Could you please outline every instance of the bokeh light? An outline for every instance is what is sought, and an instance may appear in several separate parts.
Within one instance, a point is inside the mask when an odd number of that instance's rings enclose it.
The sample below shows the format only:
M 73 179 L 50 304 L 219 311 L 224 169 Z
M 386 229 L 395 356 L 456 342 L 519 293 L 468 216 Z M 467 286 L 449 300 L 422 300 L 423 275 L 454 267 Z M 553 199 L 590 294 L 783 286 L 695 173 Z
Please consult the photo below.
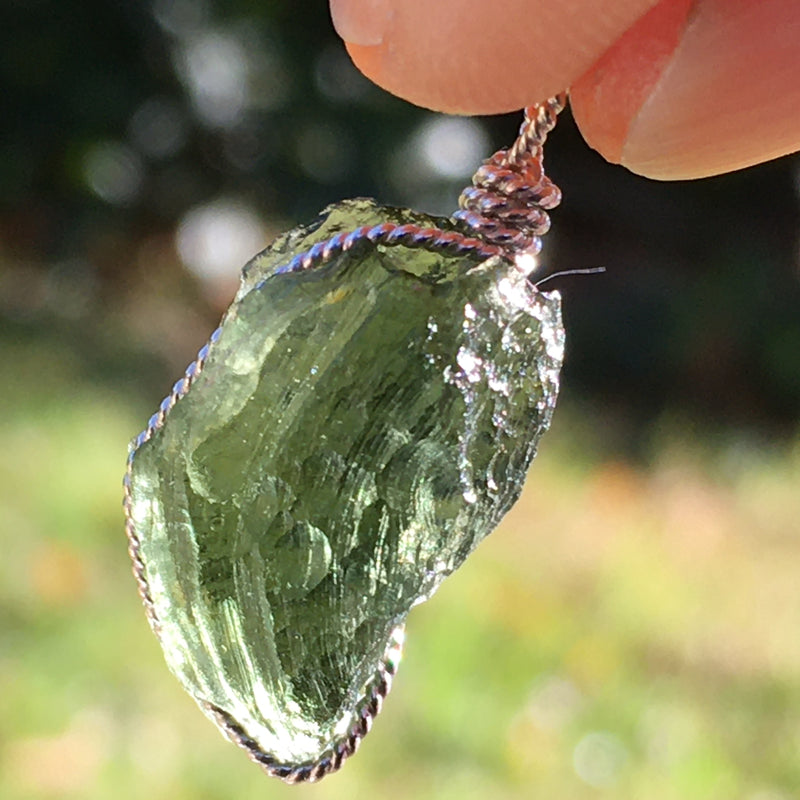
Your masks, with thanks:
M 120 143 L 104 142 L 92 146 L 85 155 L 83 163 L 83 171 L 87 185 L 101 199 L 111 204 L 120 205 L 131 204 L 137 197 L 143 181 L 143 165 L 137 155 L 128 147 Z
M 243 202 L 222 198 L 189 210 L 179 224 L 176 235 L 178 254 L 186 267 L 213 295 L 220 291 L 231 297 L 239 276 L 241 266 L 266 245 L 264 224 L 254 210 Z

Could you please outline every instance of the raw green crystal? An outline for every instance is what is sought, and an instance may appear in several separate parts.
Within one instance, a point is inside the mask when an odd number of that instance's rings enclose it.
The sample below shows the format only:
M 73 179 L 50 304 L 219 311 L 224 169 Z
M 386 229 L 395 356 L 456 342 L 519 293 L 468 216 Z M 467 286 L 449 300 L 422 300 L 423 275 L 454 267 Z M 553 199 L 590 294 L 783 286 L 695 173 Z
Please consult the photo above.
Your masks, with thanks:
M 538 292 L 512 262 L 368 243 L 309 271 L 275 272 L 294 255 L 339 232 L 387 221 L 450 228 L 453 224 L 356 200 L 329 208 L 316 226 L 288 233 L 245 267 L 242 285 L 198 376 L 150 438 L 136 450 L 130 469 L 130 516 L 152 608 L 152 619 L 172 671 L 212 718 L 214 706 L 280 764 L 314 763 L 346 733 L 397 630 L 412 606 L 426 599 L 496 525 L 518 497 L 539 438 L 548 426 L 555 403 L 564 342 L 558 295 Z

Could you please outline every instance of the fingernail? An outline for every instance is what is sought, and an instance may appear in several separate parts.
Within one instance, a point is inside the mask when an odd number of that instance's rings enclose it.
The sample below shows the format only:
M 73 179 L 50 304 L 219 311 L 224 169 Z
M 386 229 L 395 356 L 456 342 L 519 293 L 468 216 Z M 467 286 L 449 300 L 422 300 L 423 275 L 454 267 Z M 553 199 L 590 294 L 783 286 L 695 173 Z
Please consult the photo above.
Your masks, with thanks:
M 391 9 L 389 0 L 330 0 L 330 8 L 334 27 L 341 38 L 348 43 L 365 46 L 373 46 L 381 44 L 390 21 Z
M 685 30 L 687 18 L 694 0 L 665 0 L 656 5 L 624 33 L 603 55 L 590 70 L 571 87 L 571 102 L 575 118 L 589 143 L 613 163 L 625 163 L 624 148 L 629 141 L 631 127 L 672 62 Z M 636 171 L 630 164 L 625 165 Z
M 800 17 L 794 0 L 761 0 L 756 4 L 715 0 L 697 6 L 669 66 L 631 123 L 620 161 L 633 170 L 659 179 L 683 179 L 718 174 L 747 166 L 797 150 L 799 138 L 797 127 L 800 87 L 797 78 L 797 27 Z

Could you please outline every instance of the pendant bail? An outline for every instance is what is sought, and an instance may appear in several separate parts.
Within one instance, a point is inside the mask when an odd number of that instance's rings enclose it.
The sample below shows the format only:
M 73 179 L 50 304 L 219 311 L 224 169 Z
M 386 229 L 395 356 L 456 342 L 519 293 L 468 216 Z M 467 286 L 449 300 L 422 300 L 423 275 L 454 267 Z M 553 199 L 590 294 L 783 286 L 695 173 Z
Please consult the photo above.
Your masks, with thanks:
M 453 214 L 453 219 L 464 223 L 478 236 L 488 242 L 503 247 L 510 256 L 525 254 L 536 255 L 541 251 L 541 238 L 550 228 L 550 219 L 547 211 L 556 207 L 561 201 L 561 191 L 545 174 L 543 163 L 543 145 L 549 132 L 555 127 L 557 116 L 567 104 L 567 93 L 561 93 L 544 102 L 525 108 L 525 117 L 516 140 L 509 148 L 498 151 L 483 163 L 473 177 L 471 186 L 464 190 L 459 199 L 459 210 Z

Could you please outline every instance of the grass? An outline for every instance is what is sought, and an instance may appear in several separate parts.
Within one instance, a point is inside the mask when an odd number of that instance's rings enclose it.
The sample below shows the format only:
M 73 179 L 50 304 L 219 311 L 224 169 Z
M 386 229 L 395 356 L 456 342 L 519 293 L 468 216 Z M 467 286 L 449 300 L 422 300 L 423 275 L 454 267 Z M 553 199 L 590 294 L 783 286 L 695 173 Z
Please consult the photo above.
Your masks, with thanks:
M 532 472 L 524 497 L 502 525 L 431 601 L 411 613 L 405 658 L 392 695 L 361 751 L 340 773 L 315 787 L 291 788 L 266 778 L 214 730 L 166 670 L 157 643 L 147 627 L 129 569 L 121 520 L 120 485 L 127 440 L 139 431 L 148 413 L 138 399 L 80 377 L 67 347 L 6 345 L 0 373 L 6 408 L 0 420 L 0 678 L 4 693 L 0 721 L 0 796 L 9 800 L 63 798 L 137 800 L 215 800 L 255 797 L 498 799 L 602 798 L 787 800 L 800 794 L 800 447 L 749 445 L 741 438 L 708 445 L 678 424 L 664 425 L 647 468 L 603 456 L 600 446 L 584 446 L 593 422 L 562 409 Z

